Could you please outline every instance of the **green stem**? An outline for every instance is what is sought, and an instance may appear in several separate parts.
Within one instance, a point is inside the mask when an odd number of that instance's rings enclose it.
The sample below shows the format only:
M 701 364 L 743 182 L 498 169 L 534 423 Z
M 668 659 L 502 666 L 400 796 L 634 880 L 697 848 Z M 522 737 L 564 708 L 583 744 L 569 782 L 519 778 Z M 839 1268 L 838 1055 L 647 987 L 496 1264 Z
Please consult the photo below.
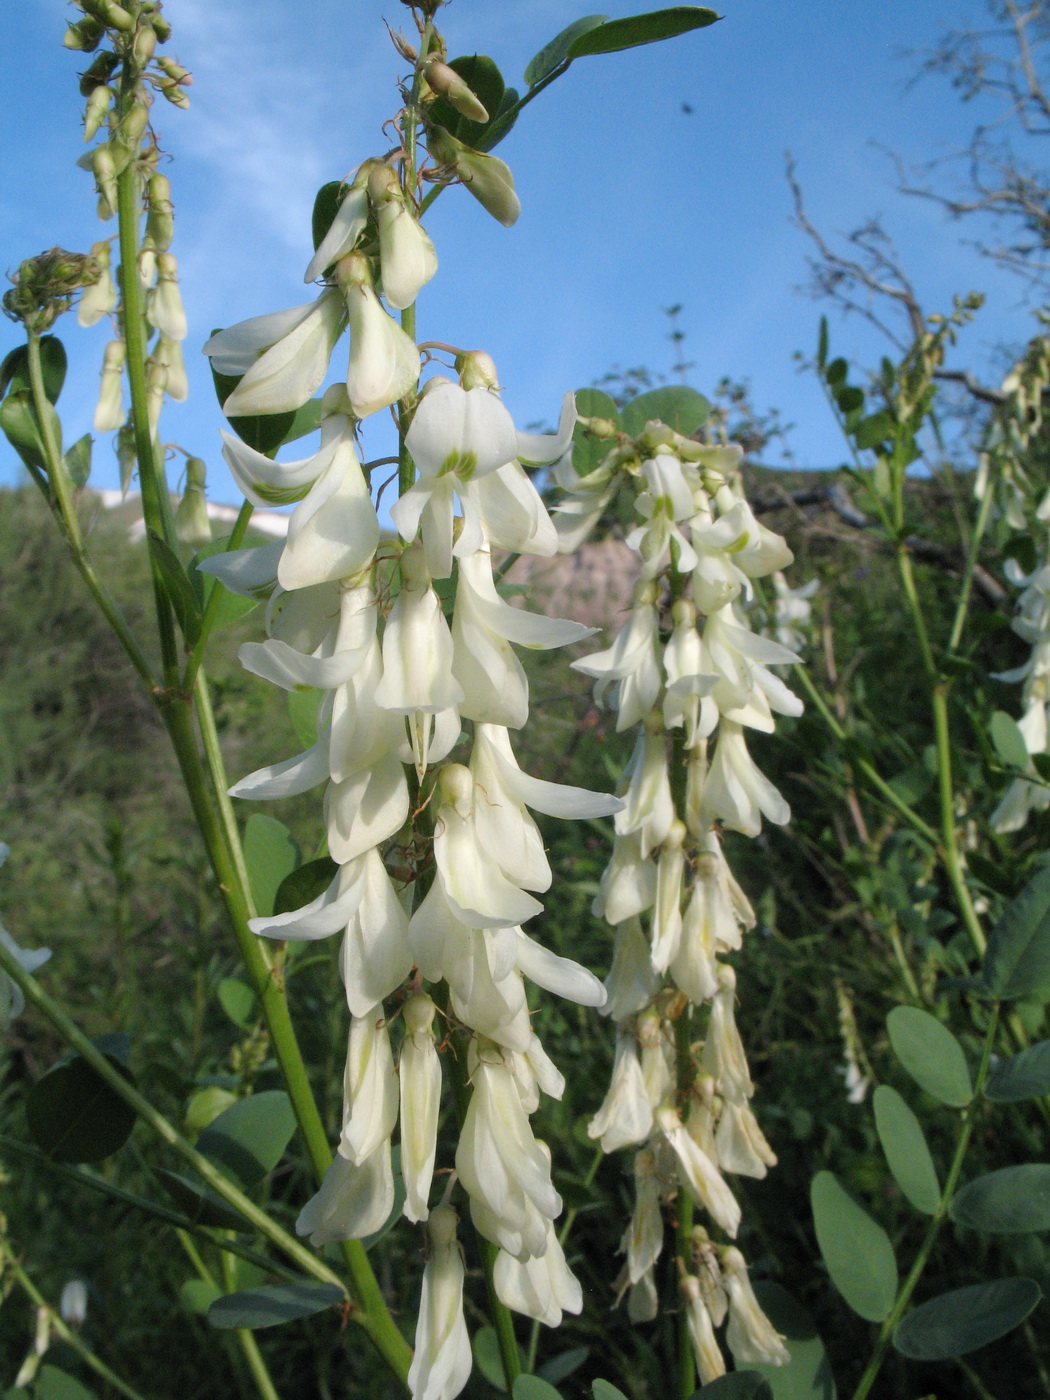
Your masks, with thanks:
M 891 807 L 899 813 L 920 836 L 934 846 L 938 845 L 938 835 L 935 829 L 923 820 L 914 810 L 881 776 L 871 763 L 865 758 L 851 754 L 850 761 L 855 770 L 862 774 Z M 832 712 L 804 666 L 795 665 L 794 673 L 836 739 L 843 742 L 849 737 L 845 729 Z
M 221 604 L 224 590 L 222 583 L 217 579 L 213 579 L 203 614 L 200 636 L 191 651 L 182 677 L 182 691 L 187 694 L 193 690 L 197 674 L 203 660 L 204 651 Z M 227 543 L 226 552 L 238 549 L 244 539 L 254 508 L 251 502 L 244 500 L 233 529 Z
M 235 1332 L 244 1357 L 262 1400 L 281 1400 L 279 1396 L 261 1351 L 252 1331 L 246 1328 L 236 1328 Z M 223 1251 L 221 1258 L 223 1274 L 224 1291 L 228 1294 L 236 1291 L 236 1273 L 233 1257 Z
M 89 556 L 83 538 L 59 444 L 55 441 L 50 414 L 51 407 L 44 388 L 38 334 L 27 330 L 27 349 L 32 397 L 43 440 L 51 489 L 43 488 L 47 498 L 57 509 L 74 562 L 99 607 L 137 672 L 151 690 L 157 685 L 149 663 Z
M 948 710 L 948 681 L 940 680 L 934 687 L 932 701 L 936 743 L 941 820 L 942 853 L 945 866 L 963 922 L 977 955 L 983 956 L 986 945 L 986 939 L 966 882 L 960 853 L 957 841 Z
M 912 619 L 926 672 L 931 681 L 937 681 L 939 673 L 918 594 L 910 555 L 903 543 L 899 542 L 897 546 L 897 554 L 898 568 L 905 596 Z
M 960 593 L 948 644 L 948 654 L 953 655 L 958 649 L 964 628 L 972 595 L 972 588 L 980 547 L 990 514 L 990 509 L 994 492 L 990 480 L 980 504 L 977 518 L 969 545 Z
M 106 1365 L 80 1337 L 77 1332 L 69 1327 L 54 1308 L 48 1303 L 6 1245 L 0 1245 L 3 1255 L 3 1271 L 9 1273 L 38 1308 L 43 1308 L 47 1313 L 51 1329 L 80 1356 L 87 1366 L 128 1400 L 144 1400 L 143 1396 Z
M 238 825 L 228 790 L 229 785 L 206 675 L 203 669 L 198 666 L 194 682 L 198 721 L 204 750 L 204 758 L 219 812 L 219 817 L 228 850 L 236 872 L 248 916 L 253 918 L 257 914 Z M 256 946 L 267 966 L 268 976 L 272 965 L 268 949 L 257 939 Z
M 0 967 L 21 989 L 26 999 L 40 1011 L 59 1034 L 162 1141 L 191 1166 L 206 1184 L 231 1206 L 265 1238 L 271 1241 L 308 1274 L 324 1282 L 345 1286 L 332 1270 L 274 1221 L 179 1133 L 130 1082 L 76 1025 L 34 977 L 27 973 L 13 954 L 0 942 Z
M 975 1083 L 974 1096 L 964 1113 L 961 1131 L 941 1197 L 914 1262 L 888 1316 L 882 1324 L 876 1346 L 851 1400 L 864 1400 L 873 1386 L 892 1340 L 893 1334 L 921 1277 L 934 1243 L 947 1216 L 980 1107 L 999 1019 L 999 1004 L 995 1002 L 990 1015 Z

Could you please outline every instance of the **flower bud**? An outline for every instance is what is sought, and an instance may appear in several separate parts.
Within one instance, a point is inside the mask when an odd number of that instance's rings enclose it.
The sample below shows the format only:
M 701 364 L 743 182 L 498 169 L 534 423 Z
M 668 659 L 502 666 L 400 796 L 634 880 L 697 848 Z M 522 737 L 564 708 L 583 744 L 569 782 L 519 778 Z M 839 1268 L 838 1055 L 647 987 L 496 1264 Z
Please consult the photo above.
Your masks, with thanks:
M 78 303 L 77 316 L 78 323 L 84 327 L 90 327 L 115 309 L 117 302 L 117 291 L 110 270 L 111 252 L 109 242 L 104 240 L 92 245 L 90 255 L 99 266 L 100 272 L 97 281 L 85 288 Z
M 193 79 L 190 71 L 173 59 L 167 56 L 162 56 L 157 61 L 157 65 L 171 81 L 182 86 L 192 85 Z
M 157 250 L 164 251 L 169 249 L 173 234 L 173 208 L 170 196 L 170 183 L 167 177 L 159 173 L 154 173 L 150 178 L 148 188 L 148 211 L 146 225 L 146 236 L 151 239 Z
M 75 1329 L 80 1329 L 86 1318 L 88 1300 L 87 1289 L 83 1281 L 75 1279 L 67 1282 L 63 1288 L 60 1300 L 60 1315 L 65 1322 Z
M 181 344 L 161 334 L 151 356 L 154 361 L 164 366 L 167 372 L 165 392 L 171 398 L 182 403 L 188 396 L 188 386 Z
M 457 112 L 475 122 L 487 122 L 489 118 L 488 110 L 460 75 L 451 67 L 433 55 L 426 61 L 423 71 L 427 82 L 434 92 L 446 98 Z
M 90 65 L 80 77 L 79 88 L 81 95 L 87 99 L 97 86 L 107 84 L 114 71 L 118 67 L 120 60 L 118 55 L 110 50 L 104 50 L 97 54 Z
M 88 142 L 94 137 L 105 119 L 114 95 L 108 86 L 101 85 L 94 88 L 88 99 L 84 122 L 84 141 Z
M 439 126 L 433 126 L 428 133 L 428 145 L 432 155 L 443 164 L 451 167 L 465 187 L 497 221 L 507 227 L 515 223 L 520 213 L 520 202 L 515 192 L 512 173 L 504 162 L 490 155 L 473 150 Z
M 103 36 L 104 28 L 100 22 L 93 17 L 89 17 L 69 26 L 64 37 L 63 43 L 66 48 L 77 51 L 90 52 L 94 51 Z
M 154 14 L 151 19 L 151 23 L 159 43 L 164 43 L 170 38 L 171 32 L 171 24 L 165 17 L 160 14 Z
M 493 360 L 485 351 L 476 350 L 463 353 L 456 358 L 455 365 L 459 374 L 461 387 L 468 390 L 478 387 L 489 389 L 499 389 L 499 381 L 497 371 Z
M 100 393 L 94 416 L 94 426 L 97 432 L 111 431 L 121 427 L 126 417 L 122 403 L 122 388 L 121 377 L 126 353 L 124 340 L 116 340 L 108 343 L 104 353 Z
M 176 536 L 180 542 L 196 550 L 210 542 L 212 538 L 211 524 L 208 516 L 205 492 L 206 476 L 206 465 L 201 458 L 189 457 L 186 464 L 186 484 L 184 493 L 175 511 L 174 520 Z
M 148 21 L 142 21 L 135 35 L 132 52 L 134 63 L 141 69 L 145 68 L 153 56 L 157 40 L 156 32 Z
M 106 144 L 95 149 L 92 155 L 92 167 L 99 195 L 98 211 L 99 217 L 105 221 L 112 217 L 116 210 L 118 200 L 116 179 L 117 171 L 111 147 Z
M 148 303 L 147 314 L 149 321 L 171 340 L 180 342 L 186 338 L 187 324 L 177 278 L 177 259 L 172 253 L 165 251 L 157 254 L 157 265 L 158 283 Z
M 120 174 L 139 153 L 140 143 L 148 121 L 149 113 L 147 104 L 141 100 L 135 102 L 119 121 L 112 144 L 113 155 L 116 173 Z

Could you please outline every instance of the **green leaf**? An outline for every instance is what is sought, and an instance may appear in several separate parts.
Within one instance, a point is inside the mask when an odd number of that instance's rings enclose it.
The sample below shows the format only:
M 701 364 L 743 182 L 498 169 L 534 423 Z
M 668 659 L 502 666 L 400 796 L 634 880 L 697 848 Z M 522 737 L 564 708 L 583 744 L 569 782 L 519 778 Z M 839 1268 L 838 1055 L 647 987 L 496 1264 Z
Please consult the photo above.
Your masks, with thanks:
M 816 361 L 818 369 L 824 371 L 826 366 L 829 343 L 827 316 L 821 316 L 819 324 L 818 343 Z
M 1037 1305 L 1042 1295 L 1039 1286 L 1031 1279 L 1018 1277 L 953 1290 L 928 1301 L 907 1314 L 895 1330 L 893 1344 L 896 1350 L 909 1359 L 921 1361 L 939 1361 L 966 1354 L 1002 1337 L 1025 1320 Z
M 753 1287 L 761 1308 L 777 1331 L 785 1337 L 791 1360 L 784 1366 L 749 1364 L 754 1371 L 764 1377 L 775 1400 L 836 1400 L 836 1387 L 824 1347 L 809 1311 L 779 1284 L 766 1280 L 758 1280 Z
M 749 1369 L 735 1371 L 717 1378 L 699 1389 L 690 1400 L 772 1400 L 772 1393 L 766 1380 L 755 1370 Z
M 983 985 L 990 996 L 1010 1000 L 1032 997 L 1044 1002 L 1050 998 L 1050 866 L 1040 870 L 1004 911 L 990 933 L 982 970 Z
M 940 1202 L 941 1192 L 936 1172 L 919 1120 L 898 1092 L 887 1085 L 880 1085 L 874 1093 L 874 1111 L 879 1138 L 893 1176 L 904 1195 L 917 1210 L 930 1215 L 934 1214 Z
M 996 1066 L 985 1085 L 984 1096 L 995 1102 L 1017 1102 L 1050 1094 L 1050 1039 L 1035 1044 Z
M 999 710 L 993 713 L 989 726 L 992 742 L 999 757 L 1007 766 L 1026 769 L 1029 757 L 1026 743 L 1017 723 L 1007 712 Z
M 1050 1164 L 1032 1163 L 1003 1168 L 980 1177 L 961 1188 L 952 1200 L 949 1211 L 952 1219 L 958 1224 L 992 1234 L 1024 1234 L 1050 1230 Z
M 960 1109 L 970 1102 L 973 1096 L 971 1079 L 962 1048 L 955 1036 L 930 1014 L 918 1008 L 901 1006 L 891 1011 L 887 1019 L 887 1027 L 894 1052 L 904 1069 L 919 1086 L 940 1102 Z
M 695 6 L 676 6 L 631 17 L 609 21 L 582 34 L 570 43 L 567 55 L 571 60 L 579 57 L 619 51 L 671 38 L 694 29 L 705 27 L 717 21 L 720 17 L 714 10 Z
M 314 251 L 318 249 L 327 234 L 341 205 L 348 187 L 341 181 L 337 180 L 326 183 L 317 191 L 312 211 L 312 235 Z
M 217 987 L 217 996 L 222 1008 L 231 1021 L 242 1029 L 248 1030 L 257 1017 L 258 1011 L 255 993 L 249 985 L 235 978 L 230 977 L 221 979 Z
M 898 1273 L 892 1246 L 886 1233 L 850 1196 L 831 1172 L 823 1170 L 814 1177 L 811 1187 L 811 1201 L 818 1244 L 833 1283 L 852 1309 L 868 1321 L 881 1322 L 890 1312 L 897 1292 Z
M 244 1328 L 260 1329 L 283 1324 L 316 1314 L 343 1303 L 346 1295 L 337 1285 L 304 1280 L 264 1286 L 218 1297 L 208 1310 L 208 1321 L 212 1326 L 222 1329 Z
M 245 830 L 244 853 L 253 898 L 259 915 L 268 918 L 273 912 L 275 896 L 283 881 L 297 866 L 300 854 L 298 847 L 284 823 L 267 815 L 257 813 L 249 817 Z
M 567 59 L 570 45 L 580 36 L 604 23 L 608 17 L 604 15 L 589 15 L 575 21 L 552 39 L 531 59 L 524 72 L 524 81 L 530 89 L 547 77 Z
M 475 1364 L 484 1377 L 496 1390 L 504 1393 L 508 1390 L 496 1332 L 492 1326 L 484 1326 L 477 1331 L 473 1338 L 473 1351 Z
M 695 390 L 683 385 L 660 387 L 639 395 L 626 404 L 622 410 L 621 417 L 625 430 L 633 436 L 641 434 L 647 422 L 656 418 L 686 437 L 694 432 L 709 415 L 711 406 L 708 400 Z
M 28 467 L 47 471 L 47 463 L 42 435 L 29 390 L 21 389 L 8 394 L 0 405 L 0 428 Z M 56 413 L 49 406 L 48 410 L 55 439 L 61 451 L 61 425 Z
M 237 1101 L 237 1096 L 230 1090 L 212 1082 L 198 1089 L 189 1098 L 184 1116 L 184 1128 L 194 1139 L 223 1112 Z
M 71 1375 L 50 1364 L 43 1364 L 37 1374 L 34 1393 L 35 1400 L 97 1400 L 97 1394 Z
M 340 869 L 330 857 L 321 857 L 304 864 L 285 878 L 278 889 L 274 902 L 274 915 L 294 911 L 311 902 L 326 890 Z
M 592 1392 L 593 1400 L 629 1400 L 615 1385 L 603 1379 L 595 1379 L 592 1383 Z
M 536 1374 L 555 1386 L 579 1369 L 586 1361 L 590 1354 L 590 1347 L 577 1347 L 562 1352 L 551 1358 L 538 1368 Z
M 485 122 L 475 122 L 461 114 L 444 98 L 439 98 L 430 108 L 430 118 L 474 150 L 486 150 L 490 144 L 486 138 L 500 116 L 506 88 L 505 81 L 495 60 L 485 55 L 475 54 L 454 59 L 448 64 L 466 83 L 486 108 L 490 118 Z M 505 135 L 510 129 L 512 122 L 499 135 Z
M 318 739 L 317 718 L 319 709 L 326 692 L 319 688 L 291 689 L 287 694 L 287 709 L 297 738 L 304 748 L 310 748 Z
M 90 434 L 85 434 L 69 448 L 63 459 L 71 482 L 75 488 L 82 488 L 90 477 L 93 439 Z
M 179 1290 L 179 1300 L 185 1311 L 202 1316 L 206 1315 L 211 1304 L 217 1299 L 224 1296 L 216 1284 L 201 1279 L 195 1278 L 184 1281 Z
M 290 440 L 288 435 L 293 429 L 297 415 L 304 410 L 299 410 L 267 415 L 238 415 L 227 418 L 232 429 L 245 443 L 262 454 L 272 456 L 285 441 Z M 220 408 L 233 392 L 244 376 L 222 375 L 212 367 L 212 377 Z
M 521 1374 L 513 1381 L 512 1392 L 512 1400 L 561 1400 L 560 1394 L 550 1383 L 534 1374 Z
M 828 364 L 825 370 L 825 380 L 834 393 L 837 387 L 845 383 L 848 373 L 848 363 L 843 357 L 838 357 Z
M 243 1188 L 250 1189 L 278 1164 L 296 1129 L 296 1119 L 287 1094 L 281 1090 L 269 1090 L 240 1100 L 215 1119 L 199 1136 L 197 1148 Z
M 599 440 L 586 432 L 578 423 L 574 429 L 573 467 L 577 475 L 583 476 L 596 468 L 609 452 L 614 444 L 609 440 Z M 582 416 L 606 419 L 619 426 L 619 412 L 614 400 L 603 391 L 591 388 L 576 390 L 575 396 L 577 412 Z
M 108 1085 L 84 1059 L 77 1055 L 59 1063 L 41 1077 L 31 1089 L 26 1102 L 26 1115 L 30 1132 L 37 1146 L 57 1161 L 74 1164 L 99 1161 L 118 1151 L 130 1136 L 136 1117 L 134 1110 Z M 105 1056 L 133 1084 L 134 1079 L 119 1056 L 109 1053 Z
M 44 335 L 39 342 L 42 376 L 45 395 L 52 404 L 56 403 L 64 383 L 67 369 L 67 356 L 62 342 L 54 335 Z M 31 391 L 28 346 L 23 344 L 10 351 L 0 364 L 0 397 L 20 390 Z
M 202 611 L 199 598 L 186 571 L 175 553 L 159 535 L 151 529 L 148 533 L 149 549 L 163 584 L 165 592 L 177 619 L 187 647 L 192 647 L 200 637 L 202 622 Z
M 863 390 L 855 386 L 845 385 L 835 392 L 835 399 L 841 412 L 846 416 L 863 408 L 865 398 Z
M 244 1231 L 248 1227 L 243 1217 L 213 1192 L 183 1176 L 164 1168 L 156 1168 L 156 1173 L 173 1201 L 192 1223 L 208 1227 Z
M 291 424 L 286 431 L 279 445 L 285 445 L 319 430 L 321 423 L 323 401 L 321 397 L 310 399 L 293 412 Z
M 882 410 L 863 419 L 854 430 L 854 439 L 858 449 L 868 449 L 875 448 L 893 437 L 896 427 L 894 416 L 887 410 Z

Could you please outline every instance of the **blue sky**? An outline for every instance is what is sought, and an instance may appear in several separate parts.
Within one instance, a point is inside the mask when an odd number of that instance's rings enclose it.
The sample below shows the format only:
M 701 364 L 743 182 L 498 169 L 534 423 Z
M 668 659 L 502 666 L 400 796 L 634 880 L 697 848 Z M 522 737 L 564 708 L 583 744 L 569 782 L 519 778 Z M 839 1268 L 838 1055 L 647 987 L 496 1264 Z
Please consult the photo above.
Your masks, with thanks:
M 662 308 L 680 302 L 692 383 L 704 391 L 724 375 L 750 379 L 758 407 L 776 405 L 789 422 L 798 465 L 827 466 L 843 452 L 816 385 L 796 370 L 793 351 L 813 352 L 820 307 L 796 290 L 806 279 L 807 240 L 792 224 L 783 152 L 793 151 L 813 219 L 830 235 L 877 213 L 891 231 L 929 311 L 949 308 L 953 292 L 984 289 L 991 303 L 961 343 L 958 360 L 998 376 L 998 346 L 1028 338 L 1030 319 L 1017 286 L 980 259 L 934 206 L 896 194 L 890 162 L 874 141 L 914 164 L 959 148 L 984 110 L 961 106 L 941 80 L 904 86 L 915 64 L 900 53 L 928 49 L 944 29 L 980 19 L 979 0 L 723 0 L 719 25 L 646 49 L 582 60 L 528 108 L 498 153 L 512 166 L 524 212 L 513 230 L 504 230 L 460 189 L 444 193 L 427 220 L 441 267 L 419 302 L 420 337 L 489 350 L 518 424 L 555 419 L 563 391 L 590 383 L 618 363 L 669 374 L 673 358 Z M 154 121 L 170 154 L 178 254 L 189 321 L 190 402 L 165 411 L 164 437 L 207 459 L 212 499 L 237 498 L 218 453 L 219 414 L 199 347 L 212 328 L 310 299 L 301 277 L 310 253 L 309 214 L 316 187 L 387 147 L 379 127 L 398 105 L 394 79 L 403 69 L 382 22 L 406 27 L 409 13 L 394 0 L 167 0 L 174 34 L 168 49 L 196 75 L 188 113 L 157 101 Z M 68 7 L 58 0 L 5 5 L 0 31 L 10 67 L 0 97 L 5 156 L 0 221 L 0 264 L 6 268 L 55 243 L 80 251 L 116 229 L 95 219 L 89 176 L 73 167 L 82 148 L 76 73 L 85 60 L 60 46 Z M 440 14 L 450 53 L 487 52 L 517 85 L 528 59 L 563 26 L 593 8 L 587 0 L 454 0 Z M 79 330 L 72 315 L 59 324 L 73 363 L 62 407 L 68 442 L 89 429 L 106 332 Z M 864 323 L 831 318 L 834 350 L 870 363 L 882 347 Z M 96 442 L 93 485 L 115 486 L 117 469 L 108 443 Z M 14 453 L 0 443 L 0 484 L 19 479 Z M 386 427 L 368 425 L 368 455 L 386 450 Z M 604 11 L 619 17 L 650 6 L 605 0 Z M 0 354 L 18 341 L 17 328 L 2 324 Z

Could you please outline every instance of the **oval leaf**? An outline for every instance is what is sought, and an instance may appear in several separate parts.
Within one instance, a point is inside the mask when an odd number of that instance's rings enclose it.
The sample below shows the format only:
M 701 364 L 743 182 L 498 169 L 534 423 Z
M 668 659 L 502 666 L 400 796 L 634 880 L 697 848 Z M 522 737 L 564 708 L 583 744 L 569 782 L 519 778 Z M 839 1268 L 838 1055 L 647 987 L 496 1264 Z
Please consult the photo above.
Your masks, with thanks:
M 57 1161 L 69 1163 L 95 1162 L 110 1156 L 121 1148 L 130 1136 L 136 1117 L 135 1112 L 96 1072 L 82 1057 L 76 1056 L 50 1069 L 31 1089 L 26 1104 L 26 1114 L 30 1132 L 37 1146 Z M 118 1057 L 108 1053 L 107 1059 L 133 1083 L 133 1077 Z
M 319 248 L 330 229 L 347 191 L 347 187 L 341 180 L 328 182 L 319 189 L 315 197 L 312 213 L 312 238 L 315 251 Z
M 37 1374 L 34 1393 L 35 1400 L 97 1400 L 97 1394 L 71 1375 L 55 1366 L 44 1363 Z
M 515 1378 L 512 1388 L 512 1400 L 561 1400 L 561 1396 L 554 1386 L 545 1380 L 533 1374 L 522 1374 Z
M 329 857 L 321 857 L 313 861 L 306 862 L 282 881 L 274 900 L 274 915 L 294 911 L 311 902 L 326 890 L 338 871 L 338 865 Z
M 982 971 L 985 988 L 989 995 L 1009 1000 L 1030 997 L 1045 1001 L 1050 997 L 1050 866 L 1038 872 L 1002 914 L 990 933 Z
M 1024 737 L 1017 723 L 1009 714 L 1001 710 L 993 713 L 990 723 L 990 733 L 993 744 L 1000 759 L 1008 766 L 1027 769 L 1029 756 Z
M 1050 1094 L 1050 1040 L 1037 1043 L 998 1065 L 990 1075 L 984 1089 L 985 1096 L 993 1102 L 1017 1102 Z
M 811 1201 L 818 1244 L 833 1283 L 851 1308 L 868 1321 L 881 1322 L 891 1310 L 897 1291 L 898 1273 L 892 1247 L 886 1233 L 850 1196 L 831 1172 L 822 1171 L 814 1177 L 811 1187 Z
M 894 1052 L 904 1069 L 919 1086 L 940 1102 L 953 1107 L 964 1107 L 973 1097 L 972 1083 L 962 1048 L 955 1036 L 930 1014 L 918 1008 L 902 1006 L 894 1009 L 887 1018 L 887 1027 Z
M 45 395 L 52 404 L 56 403 L 64 383 L 67 369 L 67 356 L 62 342 L 55 335 L 44 335 L 39 341 L 42 375 Z M 20 390 L 31 391 L 28 350 L 27 345 L 20 345 L 8 353 L 0 364 L 0 396 Z
M 93 439 L 90 434 L 85 434 L 70 446 L 63 459 L 71 482 L 75 488 L 83 487 L 90 477 Z
M 921 1361 L 939 1361 L 969 1353 L 1003 1336 L 1025 1320 L 1041 1299 L 1041 1290 L 1033 1280 L 1018 1277 L 957 1289 L 926 1302 L 905 1316 L 895 1331 L 893 1341 L 894 1348 L 906 1358 Z
M 784 1366 L 752 1365 L 752 1369 L 765 1378 L 774 1400 L 836 1400 L 836 1387 L 823 1344 L 809 1311 L 780 1285 L 767 1280 L 759 1280 L 754 1285 L 755 1294 L 762 1309 L 776 1330 L 785 1337 L 791 1360 Z
M 251 1188 L 278 1164 L 296 1129 L 296 1120 L 288 1095 L 279 1089 L 256 1094 L 240 1100 L 222 1113 L 200 1135 L 197 1145 L 199 1151 L 245 1188 Z
M 695 6 L 676 6 L 636 16 L 613 20 L 589 30 L 572 41 L 568 49 L 568 58 L 574 59 L 579 57 L 619 51 L 671 38 L 694 29 L 707 27 L 721 18 L 714 10 Z
M 567 59 L 570 46 L 577 38 L 605 22 L 607 15 L 589 15 L 581 18 L 563 30 L 534 56 L 525 69 L 524 76 L 525 83 L 531 88 L 548 76 Z
M 941 1192 L 936 1171 L 921 1126 L 916 1116 L 897 1091 L 887 1085 L 880 1085 L 874 1092 L 874 1107 L 877 1131 L 892 1174 L 904 1195 L 916 1209 L 930 1215 L 934 1214 L 940 1202 Z
M 460 76 L 490 114 L 486 122 L 476 122 L 459 113 L 445 98 L 440 98 L 431 105 L 430 118 L 474 150 L 486 150 L 488 143 L 486 137 L 501 113 L 506 84 L 498 66 L 492 58 L 480 53 L 450 60 L 449 66 Z M 501 135 L 510 129 L 509 124 Z
M 621 414 L 623 424 L 627 432 L 633 435 L 641 434 L 649 420 L 658 420 L 685 436 L 694 432 L 709 415 L 711 406 L 708 400 L 695 390 L 683 385 L 660 387 L 639 395 L 625 405 Z
M 276 894 L 283 881 L 298 866 L 299 850 L 287 827 L 276 818 L 257 813 L 249 817 L 245 830 L 243 849 L 253 898 L 259 915 L 269 917 L 273 913 Z
M 629 1400 L 615 1385 L 603 1379 L 597 1379 L 592 1382 L 592 1392 L 593 1400 Z
M 1027 1234 L 1050 1229 L 1050 1164 L 1024 1164 L 994 1171 L 970 1182 L 957 1193 L 951 1202 L 950 1215 L 956 1223 L 993 1234 Z
M 225 1013 L 235 1025 L 243 1029 L 248 1029 L 257 1016 L 257 1007 L 255 994 L 250 986 L 236 978 L 222 978 L 217 987 L 217 997 Z
M 337 1285 L 305 1281 L 265 1286 L 223 1296 L 215 1300 L 208 1309 L 208 1321 L 212 1326 L 222 1329 L 236 1328 L 259 1329 L 279 1325 L 313 1315 L 343 1303 L 346 1295 Z
M 179 1301 L 186 1311 L 202 1316 L 206 1315 L 212 1303 L 222 1296 L 221 1291 L 215 1283 L 197 1278 L 184 1281 L 179 1290 Z
M 537 1375 L 555 1385 L 575 1372 L 587 1359 L 590 1353 L 590 1347 L 579 1347 L 567 1350 L 554 1356 L 537 1369 Z
M 508 1389 L 501 1357 L 497 1335 L 494 1328 L 490 1326 L 484 1326 L 475 1333 L 473 1340 L 473 1350 L 474 1360 L 479 1370 L 486 1380 L 498 1391 L 505 1393 Z

